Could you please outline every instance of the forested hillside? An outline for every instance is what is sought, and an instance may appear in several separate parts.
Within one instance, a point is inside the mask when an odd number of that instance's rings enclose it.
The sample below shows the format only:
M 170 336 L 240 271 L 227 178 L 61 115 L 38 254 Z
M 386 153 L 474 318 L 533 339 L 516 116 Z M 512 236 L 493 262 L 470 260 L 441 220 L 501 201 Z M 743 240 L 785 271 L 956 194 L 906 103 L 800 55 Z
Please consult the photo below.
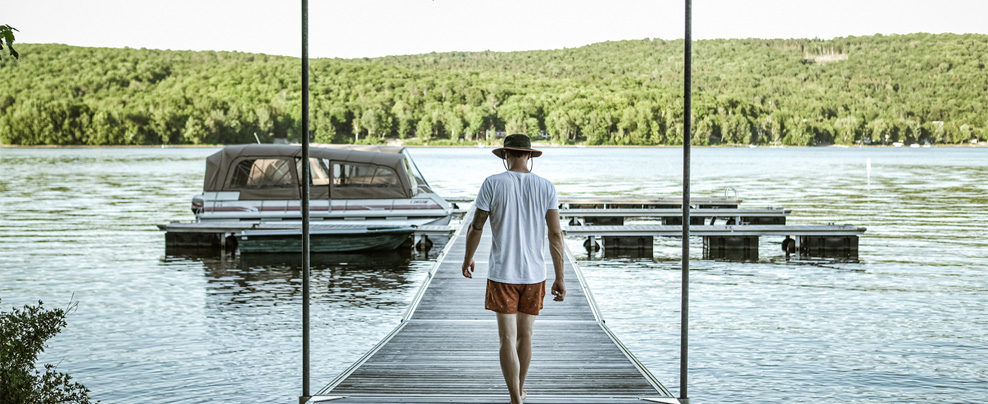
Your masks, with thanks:
M 322 59 L 311 60 L 312 134 L 318 142 L 382 142 L 386 138 L 400 138 L 409 143 L 455 143 L 491 139 L 497 131 L 545 136 L 558 143 L 645 145 L 682 144 L 682 41 L 642 40 L 600 43 L 572 49 L 517 52 L 438 53 L 356 60 Z M 749 39 L 705 40 L 694 43 L 693 144 L 773 144 L 806 145 L 902 142 L 954 144 L 988 137 L 988 35 L 912 34 L 812 40 L 806 39 L 776 40 Z M 282 138 L 299 141 L 301 132 L 300 59 L 243 53 L 116 49 L 20 44 L 20 59 L 5 58 L 0 61 L 0 143 L 29 145 L 230 144 Z

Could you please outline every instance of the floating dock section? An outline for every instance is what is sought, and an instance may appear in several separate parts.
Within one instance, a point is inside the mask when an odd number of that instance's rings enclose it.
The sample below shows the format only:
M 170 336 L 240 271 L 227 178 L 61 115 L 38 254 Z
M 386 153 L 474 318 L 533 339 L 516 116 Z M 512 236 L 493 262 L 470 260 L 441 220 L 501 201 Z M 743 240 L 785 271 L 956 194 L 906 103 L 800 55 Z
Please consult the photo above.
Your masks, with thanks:
M 782 250 L 799 258 L 804 255 L 810 257 L 857 258 L 860 236 L 866 232 L 866 228 L 849 225 L 787 225 L 787 218 L 791 213 L 789 209 L 774 208 L 740 209 L 740 199 L 698 199 L 692 206 L 690 214 L 690 235 L 703 238 L 704 259 L 721 259 L 758 260 L 760 237 L 781 237 Z M 605 257 L 631 255 L 651 258 L 655 237 L 682 237 L 682 208 L 680 199 L 584 199 L 561 199 L 560 217 L 570 220 L 563 230 L 567 236 L 586 237 L 585 247 L 589 253 L 602 249 Z M 626 224 L 627 219 L 648 221 L 655 224 Z
M 310 402 L 359 403 L 506 403 L 510 399 L 499 367 L 497 326 L 494 314 L 484 309 L 487 265 L 492 233 L 488 227 L 475 255 L 476 269 L 473 279 L 464 278 L 461 273 L 466 237 L 466 228 L 472 220 L 472 209 L 465 216 L 461 227 L 447 245 L 400 324 L 373 349 L 318 393 Z M 568 250 L 565 265 L 567 295 L 564 302 L 556 302 L 548 295 L 542 313 L 534 324 L 533 356 L 525 386 L 528 393 L 527 403 L 639 403 L 643 402 L 678 403 L 668 390 L 645 369 L 605 325 L 579 269 Z M 554 279 L 551 260 L 547 260 L 547 290 Z

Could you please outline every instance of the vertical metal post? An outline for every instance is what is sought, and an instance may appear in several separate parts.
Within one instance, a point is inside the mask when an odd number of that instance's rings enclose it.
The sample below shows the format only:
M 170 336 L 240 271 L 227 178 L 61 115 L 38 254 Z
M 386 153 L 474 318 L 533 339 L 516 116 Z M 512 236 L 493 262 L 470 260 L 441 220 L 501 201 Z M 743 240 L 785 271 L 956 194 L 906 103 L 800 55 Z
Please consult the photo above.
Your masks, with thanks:
M 309 200 L 310 196 L 309 135 L 309 78 L 308 43 L 308 0 L 301 0 L 302 12 L 302 135 L 302 171 L 300 180 L 302 184 L 301 206 L 302 226 L 302 315 L 303 328 L 302 363 L 302 395 L 299 399 L 299 403 L 304 403 L 311 397 L 310 390 L 310 327 L 309 313 L 310 297 L 309 285 L 310 281 L 310 257 Z
M 689 246 L 690 224 L 690 177 L 691 113 L 691 0 L 685 0 L 684 72 L 684 100 L 683 185 L 682 208 L 683 208 L 682 261 L 681 344 L 680 379 L 680 392 L 679 401 L 683 404 L 689 404 L 687 387 L 688 367 L 688 329 L 689 277 Z

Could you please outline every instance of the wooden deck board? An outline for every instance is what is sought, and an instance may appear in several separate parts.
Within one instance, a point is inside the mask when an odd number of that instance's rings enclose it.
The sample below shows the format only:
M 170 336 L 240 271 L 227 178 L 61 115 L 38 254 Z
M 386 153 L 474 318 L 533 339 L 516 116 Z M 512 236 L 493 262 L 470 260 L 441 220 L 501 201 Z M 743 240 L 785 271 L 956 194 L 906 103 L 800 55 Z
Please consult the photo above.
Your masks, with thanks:
M 328 401 L 315 401 L 313 402 L 340 403 L 381 404 L 388 403 L 433 404 L 465 403 L 474 404 L 505 404 L 505 399 L 504 395 L 481 394 L 466 396 L 444 395 L 420 395 L 410 394 L 401 396 L 349 396 L 344 399 Z M 584 397 L 568 395 L 564 396 L 550 396 L 546 395 L 540 396 L 530 395 L 524 402 L 529 404 L 640 404 L 649 402 L 636 397 L 612 397 L 596 396 Z M 667 398 L 662 402 L 660 398 L 650 402 L 679 403 L 673 398 Z
M 461 276 L 461 266 L 465 243 L 465 229 L 451 240 L 403 323 L 361 362 L 321 391 L 318 395 L 343 396 L 332 403 L 411 402 L 419 403 L 482 402 L 507 402 L 507 391 L 499 367 L 497 326 L 494 314 L 483 308 L 491 230 L 487 228 L 475 257 L 476 269 L 473 280 Z M 548 292 L 555 276 L 547 253 L 547 295 L 542 312 L 534 325 L 533 356 L 525 387 L 529 394 L 528 403 L 621 403 L 640 402 L 641 397 L 671 397 L 668 391 L 634 361 L 612 337 L 603 322 L 599 321 L 589 293 L 585 290 L 567 250 L 566 273 L 567 296 L 565 302 L 554 302 Z M 469 223 L 472 212 L 468 213 L 463 223 Z

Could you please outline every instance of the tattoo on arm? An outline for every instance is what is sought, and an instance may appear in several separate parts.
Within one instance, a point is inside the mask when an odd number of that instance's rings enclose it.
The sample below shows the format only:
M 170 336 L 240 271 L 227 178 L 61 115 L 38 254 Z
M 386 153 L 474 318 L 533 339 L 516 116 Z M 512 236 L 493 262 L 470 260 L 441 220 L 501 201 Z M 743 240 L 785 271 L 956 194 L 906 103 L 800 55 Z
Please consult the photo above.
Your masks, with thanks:
M 485 224 L 489 215 L 489 212 L 483 210 L 477 209 L 472 224 L 471 222 L 471 227 L 475 230 L 482 231 Z

